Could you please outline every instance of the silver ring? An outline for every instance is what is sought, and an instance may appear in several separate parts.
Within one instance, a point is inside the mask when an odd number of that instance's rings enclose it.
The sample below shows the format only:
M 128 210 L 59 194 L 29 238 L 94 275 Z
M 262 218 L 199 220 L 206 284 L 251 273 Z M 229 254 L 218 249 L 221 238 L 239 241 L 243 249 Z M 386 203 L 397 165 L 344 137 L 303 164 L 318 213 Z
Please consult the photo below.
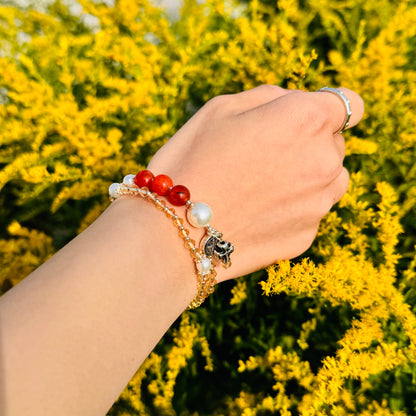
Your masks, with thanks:
M 352 114 L 351 109 L 350 101 L 349 100 L 341 90 L 334 88 L 328 87 L 324 87 L 320 89 L 319 88 L 318 92 L 329 92 L 334 94 L 338 96 L 343 102 L 345 106 L 346 112 L 346 116 L 343 124 L 341 128 L 337 133 L 338 133 L 342 134 L 347 127 L 348 127 L 350 118 Z

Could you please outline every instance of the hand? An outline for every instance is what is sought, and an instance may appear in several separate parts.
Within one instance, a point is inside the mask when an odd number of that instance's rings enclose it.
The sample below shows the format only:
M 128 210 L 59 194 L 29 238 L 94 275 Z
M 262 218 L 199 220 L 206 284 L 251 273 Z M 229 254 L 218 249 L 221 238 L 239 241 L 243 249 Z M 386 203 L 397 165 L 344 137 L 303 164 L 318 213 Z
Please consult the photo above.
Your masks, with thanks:
M 345 106 L 337 95 L 326 92 L 313 92 L 291 91 L 270 85 L 264 85 L 239 94 L 219 96 L 211 100 L 192 118 L 155 154 L 148 168 L 156 174 L 164 173 L 170 176 L 176 184 L 183 184 L 191 190 L 191 201 L 208 203 L 214 212 L 211 225 L 222 232 L 226 240 L 231 242 L 235 248 L 232 258 L 232 267 L 226 270 L 218 266 L 218 281 L 234 278 L 260 269 L 281 259 L 289 259 L 299 255 L 309 248 L 316 235 L 320 220 L 344 194 L 348 189 L 349 175 L 343 164 L 345 145 L 342 135 L 338 133 L 344 122 L 346 114 Z M 361 98 L 351 90 L 340 88 L 350 100 L 352 112 L 349 128 L 358 123 L 362 116 L 364 108 Z

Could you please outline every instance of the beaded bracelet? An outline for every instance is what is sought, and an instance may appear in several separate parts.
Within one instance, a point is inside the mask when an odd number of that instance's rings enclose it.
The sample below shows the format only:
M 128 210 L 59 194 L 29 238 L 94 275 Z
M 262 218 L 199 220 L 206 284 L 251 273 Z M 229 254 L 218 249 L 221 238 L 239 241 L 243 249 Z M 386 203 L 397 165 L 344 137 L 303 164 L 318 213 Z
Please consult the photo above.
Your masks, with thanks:
M 222 240 L 222 233 L 210 226 L 210 221 L 212 217 L 212 212 L 209 206 L 203 203 L 194 203 L 190 201 L 190 192 L 184 185 L 173 186 L 172 180 L 166 175 L 154 176 L 149 170 L 144 170 L 135 175 L 126 175 L 122 184 L 114 183 L 108 187 L 111 201 L 123 195 L 140 196 L 152 202 L 158 209 L 163 211 L 167 217 L 172 219 L 173 223 L 179 230 L 179 236 L 185 241 L 185 247 L 189 250 L 194 263 L 197 276 L 197 292 L 187 309 L 192 309 L 200 306 L 213 291 L 216 283 L 215 259 L 221 261 L 224 267 L 228 268 L 231 264 L 230 256 L 234 249 L 231 243 Z M 194 241 L 189 236 L 189 231 L 185 228 L 183 219 L 178 216 L 174 208 L 168 207 L 166 201 L 158 198 L 158 196 L 166 196 L 171 204 L 177 206 L 187 205 L 187 220 L 193 227 L 206 227 L 206 233 L 201 242 L 201 248 L 197 248 Z

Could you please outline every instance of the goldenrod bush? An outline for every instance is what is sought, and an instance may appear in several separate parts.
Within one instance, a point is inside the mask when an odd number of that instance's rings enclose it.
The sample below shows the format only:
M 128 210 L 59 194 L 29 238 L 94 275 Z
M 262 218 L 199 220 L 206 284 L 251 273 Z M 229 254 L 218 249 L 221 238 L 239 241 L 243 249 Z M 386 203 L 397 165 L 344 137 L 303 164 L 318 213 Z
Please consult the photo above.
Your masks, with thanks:
M 403 0 L 280 0 L 276 2 L 225 3 L 221 0 L 185 1 L 179 19 L 172 21 L 145 0 L 117 0 L 114 6 L 90 0 L 78 0 L 83 9 L 78 13 L 58 1 L 45 12 L 0 7 L 0 204 L 0 283 L 3 292 L 16 284 L 98 216 L 108 206 L 107 185 L 146 166 L 153 153 L 209 98 L 267 83 L 313 91 L 324 85 L 344 85 L 360 93 L 367 106 L 361 125 L 345 133 L 347 144 L 346 165 L 351 173 L 351 189 L 334 210 L 323 219 L 317 240 L 303 258 L 281 262 L 251 276 L 220 285 L 206 305 L 191 313 L 184 313 L 135 375 L 108 415 L 214 415 L 339 415 L 416 415 L 416 92 L 416 2 Z

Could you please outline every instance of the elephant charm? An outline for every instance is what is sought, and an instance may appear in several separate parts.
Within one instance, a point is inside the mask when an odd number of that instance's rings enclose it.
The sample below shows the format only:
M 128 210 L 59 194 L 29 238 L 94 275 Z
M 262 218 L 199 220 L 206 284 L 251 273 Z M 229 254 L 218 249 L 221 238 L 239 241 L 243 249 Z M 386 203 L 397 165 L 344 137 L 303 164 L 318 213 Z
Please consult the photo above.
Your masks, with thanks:
M 233 245 L 229 242 L 222 239 L 222 233 L 216 230 L 209 226 L 208 233 L 202 241 L 202 250 L 206 256 L 216 258 L 222 262 L 224 268 L 227 268 L 231 266 L 231 260 L 230 256 L 234 249 Z

